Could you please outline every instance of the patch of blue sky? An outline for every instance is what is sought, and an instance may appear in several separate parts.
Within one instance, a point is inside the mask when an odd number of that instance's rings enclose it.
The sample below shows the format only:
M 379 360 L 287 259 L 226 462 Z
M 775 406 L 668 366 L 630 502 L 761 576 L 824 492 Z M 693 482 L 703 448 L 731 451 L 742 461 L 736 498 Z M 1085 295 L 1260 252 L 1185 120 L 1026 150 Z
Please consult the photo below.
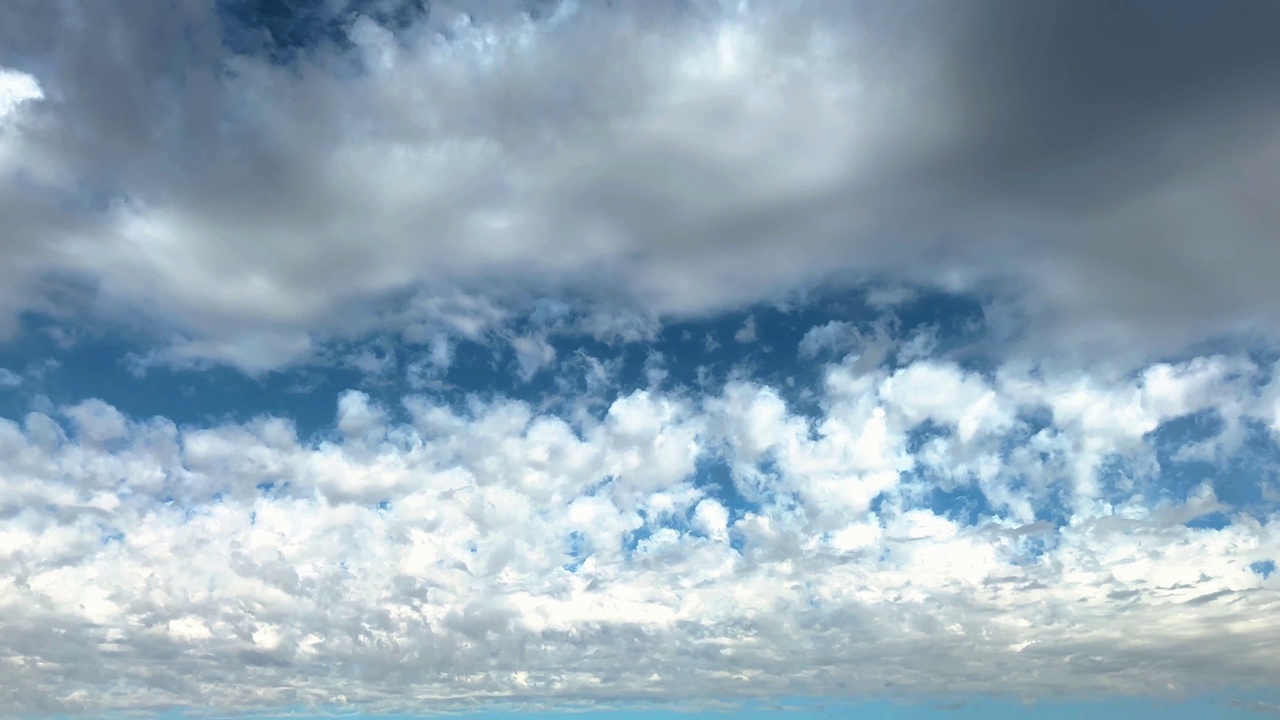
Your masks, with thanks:
M 1044 522 L 1056 528 L 1060 528 L 1070 524 L 1072 513 L 1069 488 L 1063 483 L 1059 482 L 1051 485 L 1035 506 L 1034 517 L 1036 522 Z
M 1140 452 L 1132 455 L 1116 453 L 1105 455 L 1093 470 L 1094 480 L 1098 499 L 1117 505 L 1125 504 L 1137 495 L 1150 496 L 1152 485 L 1160 485 L 1160 469 L 1150 454 Z
M 914 455 L 920 452 L 926 444 L 935 439 L 951 437 L 954 433 L 951 426 L 938 423 L 931 419 L 927 419 L 913 427 L 907 432 L 906 449 L 910 454 Z M 919 472 L 918 468 L 912 472 Z
M 639 527 L 626 533 L 623 538 L 622 550 L 627 558 L 634 560 L 641 559 L 645 555 L 652 554 L 652 541 L 655 535 L 667 528 L 680 533 L 684 525 L 673 523 L 669 517 L 665 522 L 661 521 L 654 523 L 647 522 Z
M 300 372 L 274 372 L 255 379 L 231 368 L 216 366 L 178 370 L 155 365 L 138 374 L 130 367 L 130 357 L 138 348 L 124 338 L 74 329 L 74 340 L 70 347 L 62 347 L 52 332 L 62 326 L 33 319 L 24 330 L 19 341 L 0 347 L 0 366 L 23 371 L 23 383 L 0 396 L 0 414 L 18 418 L 34 407 L 71 405 L 89 398 L 98 398 L 139 420 L 160 415 L 180 425 L 206 426 L 228 421 L 243 422 L 260 415 L 274 414 L 294 420 L 303 439 L 333 423 L 338 393 L 361 384 L 362 373 L 340 367 Z
M 345 48 L 352 47 L 347 32 L 354 15 L 358 14 L 370 17 L 384 27 L 396 30 L 404 29 L 428 12 L 428 0 L 348 0 L 338 3 L 309 0 L 217 0 L 218 17 L 223 27 L 223 40 L 228 49 L 239 54 L 262 54 L 281 64 L 294 62 L 311 48 L 327 45 Z
M 777 481 L 782 471 L 773 457 L 766 457 L 754 465 L 740 465 L 733 468 L 733 485 L 744 504 L 743 509 L 752 510 L 765 506 L 785 506 L 794 504 L 795 500 L 790 494 L 782 494 L 783 484 Z
M 1280 447 L 1271 431 L 1260 422 L 1244 421 L 1244 439 L 1238 451 L 1231 454 L 1217 468 L 1213 478 L 1214 491 L 1220 501 L 1235 509 L 1250 511 L 1261 510 L 1274 510 L 1277 504 L 1273 496 L 1270 500 L 1264 490 L 1264 482 L 1273 482 L 1280 477 Z
M 623 539 L 623 551 L 629 557 L 633 558 L 653 549 L 654 543 L 672 532 L 700 537 L 707 537 L 706 533 L 699 529 L 694 521 L 695 504 L 678 511 L 655 513 L 643 508 L 637 510 L 643 521 L 642 525 L 626 533 Z M 730 525 L 744 513 L 739 509 L 736 513 L 731 509 L 729 521 Z
M 1225 429 L 1225 423 L 1216 409 L 1209 409 L 1167 420 L 1145 437 L 1155 450 L 1161 467 L 1162 493 L 1176 495 L 1196 486 L 1213 475 L 1214 464 L 1206 460 L 1187 456 L 1184 451 L 1190 446 L 1210 441 L 1219 436 Z
M 1170 420 L 1147 436 L 1159 460 L 1159 474 L 1154 480 L 1154 494 L 1157 498 L 1174 501 L 1183 501 L 1203 483 L 1210 484 L 1218 500 L 1233 511 L 1266 510 L 1275 504 L 1265 497 L 1264 483 L 1276 477 L 1280 470 L 1280 449 L 1269 429 L 1259 422 L 1252 420 L 1242 420 L 1241 440 L 1238 447 L 1227 447 L 1226 452 L 1201 455 L 1187 454 L 1186 450 L 1215 440 L 1228 428 L 1216 411 L 1209 410 Z
M 522 382 L 517 371 L 516 358 L 509 348 L 497 348 L 491 342 L 471 341 L 456 342 L 452 363 L 440 377 L 441 385 L 440 389 L 426 393 L 451 404 L 456 408 L 462 408 L 469 395 L 485 400 L 502 397 L 530 400 L 554 391 L 554 378 L 548 373 L 535 374 L 528 382 Z
M 883 352 L 885 356 L 874 358 L 870 368 L 893 365 L 892 347 L 874 348 L 877 339 L 905 341 L 922 328 L 942 328 L 933 353 L 944 353 L 967 345 L 962 333 L 974 323 L 972 303 L 952 296 L 926 293 L 887 312 L 869 305 L 866 290 L 852 292 L 815 294 L 802 304 L 765 305 L 708 319 L 668 323 L 651 348 L 664 356 L 672 385 L 713 391 L 735 374 L 775 387 L 794 411 L 814 416 L 822 409 L 816 401 L 825 363 L 837 362 L 850 353 L 859 355 Z M 809 357 L 801 356 L 801 343 L 810 332 L 832 323 L 840 323 L 841 333 L 835 333 Z
M 1000 508 L 994 507 L 975 474 L 964 472 L 960 473 L 952 472 L 950 467 L 942 468 L 917 462 L 913 467 L 903 473 L 902 478 L 905 483 L 912 484 L 918 490 L 912 496 L 916 506 L 929 509 L 936 514 L 967 525 L 976 525 L 987 519 L 1001 515 Z M 932 420 L 926 420 L 908 431 L 906 450 L 915 457 L 932 442 L 952 437 L 955 431 L 949 426 L 937 423 Z M 1009 484 L 1016 485 L 1016 478 Z
M 1003 438 L 1000 451 L 1002 459 L 1007 459 L 1015 449 L 1024 445 L 1039 433 L 1053 427 L 1053 417 L 1052 410 L 1046 406 L 1021 408 L 1017 414 L 1014 429 Z
M 895 335 L 902 340 L 910 340 L 913 336 L 928 339 L 928 357 L 949 359 L 965 370 L 990 376 L 995 368 L 996 354 L 986 341 L 991 329 L 985 315 L 983 302 L 976 296 L 934 292 L 917 292 L 913 298 L 893 308 L 890 316 L 895 324 Z M 927 349 L 914 347 L 908 342 L 898 347 L 894 354 L 894 365 L 903 366 L 916 359 L 909 352 Z
M 561 567 L 570 572 L 576 572 L 590 555 L 588 542 L 584 534 L 578 531 L 573 531 L 567 536 L 565 555 L 568 561 Z
M 1060 537 L 1056 529 L 1033 532 L 1018 537 L 1015 542 L 1016 555 L 1012 561 L 1014 565 L 1031 566 L 1038 564 L 1043 556 L 1057 547 Z
M 932 489 L 929 499 L 929 508 L 937 515 L 968 526 L 978 525 L 982 520 L 997 515 L 997 511 L 990 503 L 986 495 L 976 483 L 964 483 L 945 489 L 936 486 Z
M 750 497 L 742 492 L 735 481 L 732 467 L 723 459 L 713 454 L 705 454 L 697 461 L 694 482 L 708 496 L 720 502 L 729 512 L 729 520 L 731 524 L 749 512 L 759 512 L 762 506 L 757 497 Z
M 396 420 L 407 420 L 398 399 L 418 391 L 461 410 L 471 397 L 521 399 L 544 411 L 562 412 L 572 405 L 600 416 L 615 397 L 649 385 L 650 358 L 657 352 L 666 375 L 663 387 L 697 394 L 714 393 L 731 377 L 740 376 L 778 388 L 794 411 L 815 415 L 824 364 L 858 348 L 844 347 L 825 357 L 799 358 L 796 350 L 807 332 L 830 321 L 850 322 L 869 338 L 886 315 L 866 304 L 865 292 L 830 294 L 803 305 L 763 306 L 709 318 L 666 322 L 650 342 L 602 341 L 573 329 L 573 310 L 559 300 L 538 303 L 531 314 L 509 325 L 508 334 L 541 334 L 554 350 L 555 359 L 526 379 L 509 341 L 496 336 L 454 341 L 452 362 L 433 387 L 415 388 L 406 380 L 405 369 L 427 352 L 423 347 L 401 345 L 386 337 L 332 343 L 310 362 L 253 377 L 228 367 L 213 365 L 179 368 L 153 364 L 139 372 L 137 353 L 150 339 L 132 336 L 126 327 L 113 334 L 83 324 L 72 326 L 29 315 L 19 341 L 0 348 L 0 366 L 11 370 L 22 381 L 0 392 L 0 416 L 20 417 L 38 403 L 56 407 L 96 396 L 136 419 L 162 415 L 180 425 L 205 425 L 271 415 L 293 419 L 301 439 L 332 435 L 336 397 L 344 390 L 357 387 L 382 404 Z M 905 338 L 916 326 L 947 327 L 937 341 L 944 346 L 973 323 L 971 302 L 949 296 L 921 296 L 894 309 L 896 334 Z M 352 365 L 351 358 L 366 351 L 384 370 L 369 373 Z M 750 323 L 753 333 L 741 332 Z
M 1217 511 L 1196 516 L 1184 524 L 1187 528 L 1200 529 L 1220 530 L 1228 526 L 1232 523 L 1232 516 L 1226 512 Z
M 261 496 L 266 498 L 273 499 L 289 496 L 292 485 L 288 480 L 279 480 L 258 482 L 255 486 L 256 489 Z

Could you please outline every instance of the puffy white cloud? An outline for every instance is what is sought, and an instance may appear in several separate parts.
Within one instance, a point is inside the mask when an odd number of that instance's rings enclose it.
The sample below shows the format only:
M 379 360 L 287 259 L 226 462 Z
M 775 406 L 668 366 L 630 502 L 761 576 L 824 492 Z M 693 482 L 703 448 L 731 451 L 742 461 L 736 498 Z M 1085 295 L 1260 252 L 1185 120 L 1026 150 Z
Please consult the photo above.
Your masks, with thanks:
M 639 391 L 618 398 L 601 417 L 568 419 L 500 398 L 454 409 L 419 395 L 403 400 L 410 422 L 398 425 L 364 393 L 347 392 L 338 399 L 338 440 L 301 443 L 291 422 L 275 418 L 201 428 L 127 417 L 98 400 L 64 409 L 71 431 L 43 413 L 0 426 L 0 712 L 81 711 L 208 705 L 227 710 L 352 702 L 373 712 L 438 708 L 469 698 L 500 697 L 552 704 L 577 700 L 746 698 L 783 695 L 874 696 L 1009 692 L 1032 698 L 1061 693 L 1168 693 L 1230 687 L 1275 687 L 1280 576 L 1257 573 L 1255 564 L 1278 560 L 1280 518 L 1273 505 L 1244 511 L 1220 502 L 1209 482 L 1168 498 L 1096 482 L 1098 452 L 1142 465 L 1150 430 L 1192 411 L 1263 405 L 1264 387 L 1236 383 L 1249 364 L 1217 356 L 1157 367 L 1110 382 L 1024 374 L 1009 367 L 985 378 L 933 360 L 872 374 L 830 365 L 818 415 L 799 415 L 771 387 L 738 381 L 706 399 Z M 971 482 L 989 501 L 976 523 L 932 507 L 920 489 Z M 911 436 L 928 419 L 952 460 L 935 468 Z M 725 460 L 740 497 L 698 475 L 700 461 Z M 990 445 L 991 470 L 944 482 L 933 470 L 973 468 Z M 1026 412 L 1047 406 L 1052 415 L 1044 429 L 1028 433 Z M 1230 514 L 1221 527 L 1186 523 L 1217 510 Z M 1040 511 L 1066 513 L 1061 524 L 1034 520 Z
M 93 399 L 65 409 L 64 412 L 75 424 L 78 436 L 90 444 L 97 444 L 124 438 L 128 430 L 125 418 L 117 409 L 100 400 Z

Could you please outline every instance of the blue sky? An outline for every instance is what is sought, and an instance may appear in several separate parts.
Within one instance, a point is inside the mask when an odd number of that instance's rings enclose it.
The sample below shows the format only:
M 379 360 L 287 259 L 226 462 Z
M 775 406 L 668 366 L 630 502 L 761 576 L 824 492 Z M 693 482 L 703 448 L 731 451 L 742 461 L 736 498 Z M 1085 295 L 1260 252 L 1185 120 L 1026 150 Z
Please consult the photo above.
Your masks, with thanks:
M 0 715 L 16 717 L 282 717 L 669 718 L 1263 717 L 1280 715 L 1280 324 L 1280 218 L 1270 200 L 1280 182 L 1275 8 L 1259 4 L 1016 2 L 590 2 L 351 0 L 190 0 L 180 3 L 15 3 L 0 9 L 0 621 Z

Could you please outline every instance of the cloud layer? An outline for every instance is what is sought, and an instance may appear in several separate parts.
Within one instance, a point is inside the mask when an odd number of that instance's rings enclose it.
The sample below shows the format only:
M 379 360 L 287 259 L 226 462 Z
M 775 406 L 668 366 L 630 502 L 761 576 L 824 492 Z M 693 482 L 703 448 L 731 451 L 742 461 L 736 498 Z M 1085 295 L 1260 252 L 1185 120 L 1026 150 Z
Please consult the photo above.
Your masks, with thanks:
M 1279 52 L 1268 31 L 1280 18 L 1270 4 L 1011 2 L 803 3 L 432 4 L 426 13 L 392 3 L 327 3 L 310 12 L 231 12 L 251 5 L 190 0 L 162 5 L 104 2 L 52 10 L 47 3 L 10 2 L 0 17 L 0 64 L 11 65 L 0 93 L 0 204 L 6 216 L 0 321 L 11 336 L 22 311 L 94 313 L 130 325 L 156 346 L 156 361 L 214 360 L 257 372 L 314 355 L 317 342 L 382 330 L 418 336 L 454 330 L 440 306 L 462 296 L 472 305 L 567 293 L 650 317 L 696 313 L 765 300 L 796 288 L 887 278 L 1016 299 L 1013 321 L 1027 340 L 1079 352 L 1164 351 L 1223 332 L 1274 332 L 1280 303 L 1269 269 L 1280 263 L 1275 205 Z
M 1280 185 L 1280 4 L 1161 1 L 628 2 L 179 0 L 171 3 L 6 1 L 0 16 L 0 714 L 354 707 L 371 712 L 428 711 L 495 697 L 544 708 L 651 700 L 704 703 L 778 697 L 931 698 L 944 706 L 992 693 L 1024 699 L 1241 691 L 1240 709 L 1271 707 L 1249 691 L 1279 688 L 1280 325 L 1280 216 L 1272 199 Z
M 1262 451 L 1274 467 L 1280 428 L 1276 373 L 1238 359 L 1216 356 L 1148 368 L 1136 378 L 1107 384 L 1081 376 L 1042 376 L 1007 366 L 987 377 L 932 359 L 861 373 L 854 359 L 825 367 L 818 412 L 809 416 L 786 405 L 777 388 L 743 380 L 705 397 L 674 390 L 626 393 L 597 416 L 539 413 L 520 401 L 499 398 L 452 408 L 424 394 L 403 398 L 404 422 L 354 390 L 341 396 L 331 440 L 301 443 L 290 422 L 267 416 L 245 424 L 179 428 L 162 418 L 133 419 L 96 400 L 0 425 L 0 613 L 0 708 L 5 714 L 192 706 L 232 710 L 349 703 L 374 711 L 429 709 L 451 701 L 499 697 L 541 703 L 797 696 L 908 697 L 1012 692 L 1026 698 L 1105 693 L 1161 696 L 1227 688 L 1274 687 L 1279 588 L 1275 477 L 1228 478 L 1231 458 Z M 1198 460 L 1170 456 L 1166 433 L 1188 417 L 1209 414 L 1218 428 L 1173 448 L 1211 461 L 1203 478 L 1179 475 Z

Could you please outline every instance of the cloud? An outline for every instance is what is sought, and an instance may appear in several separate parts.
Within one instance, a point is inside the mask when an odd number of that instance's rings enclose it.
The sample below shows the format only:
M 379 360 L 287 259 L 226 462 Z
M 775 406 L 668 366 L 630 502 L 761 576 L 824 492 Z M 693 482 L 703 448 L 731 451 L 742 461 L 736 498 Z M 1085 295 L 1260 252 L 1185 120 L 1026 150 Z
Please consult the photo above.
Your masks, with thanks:
M 1157 453 L 1161 429 L 1202 409 L 1259 425 L 1261 384 L 1238 359 L 1213 355 L 1113 379 L 1025 372 L 1011 364 L 983 376 L 935 359 L 863 371 L 850 362 L 822 367 L 819 402 L 806 414 L 787 404 L 780 389 L 743 377 L 707 395 L 651 390 L 625 392 L 597 415 L 564 414 L 498 395 L 451 405 L 432 395 L 409 395 L 393 409 L 356 390 L 338 397 L 334 433 L 303 442 L 290 421 L 266 416 L 243 423 L 179 427 L 164 418 L 131 418 L 98 399 L 0 424 L 0 685 L 0 712 L 87 713 L 186 706 L 253 711 L 339 704 L 369 712 L 420 713 L 489 697 L 550 707 L 577 702 L 742 699 L 788 696 L 929 697 L 1011 692 L 1026 698 L 1107 693 L 1146 694 L 1274 687 L 1278 577 L 1254 571 L 1280 544 L 1274 504 L 1241 510 L 1214 496 L 1215 477 L 1183 490 L 1167 480 L 1181 466 Z M 985 499 L 975 516 L 935 502 L 931 492 L 961 489 Z M 1215 509 L 1228 511 L 1226 522 L 1209 528 L 1189 521 Z M 724 463 L 727 485 L 703 474 L 708 462 Z
M 64 409 L 64 413 L 73 421 L 79 437 L 87 443 L 98 444 L 124 438 L 128 433 L 127 422 L 123 415 L 115 408 L 100 400 L 94 399 L 82 402 L 75 406 Z
M 1280 705 L 1273 703 L 1262 701 L 1252 701 L 1232 700 L 1229 704 L 1234 707 L 1252 711 L 1260 713 L 1280 716 Z
M 37 397 L 0 429 L 0 715 L 327 708 L 413 715 L 499 700 L 545 709 L 663 700 L 719 707 L 776 697 L 940 698 L 1159 695 L 1276 687 L 1280 435 L 1277 183 L 1280 5 L 1023 2 L 578 3 L 335 1 L 277 14 L 210 0 L 155 4 L 105 0 L 65 7 L 23 1 L 0 4 L 0 333 L 14 351 L 0 384 Z M 314 417 L 148 417 L 123 386 L 89 390 L 117 340 L 134 375 L 173 368 L 185 386 L 214 364 L 235 367 L 254 393 L 296 381 L 277 372 L 305 365 L 312 395 L 335 387 L 333 423 L 313 433 Z M 782 352 L 743 362 L 725 337 Z M 944 305 L 973 306 L 958 324 Z
M 29 74 L 6 68 L 0 72 L 0 120 L 7 119 L 17 114 L 23 104 L 44 98 L 44 94 L 37 80 Z
M 515 352 L 519 370 L 519 374 L 525 381 L 529 380 L 542 369 L 549 366 L 556 359 L 556 350 L 545 337 L 529 336 L 521 336 L 512 340 L 512 347 Z
M 1269 118 L 1280 100 L 1272 82 L 1280 54 L 1266 32 L 1280 11 L 1264 3 L 1198 9 L 1144 1 L 1121 6 L 984 1 L 949 8 L 927 3 L 648 4 L 617 7 L 560 3 L 531 14 L 505 3 L 386 14 L 339 2 L 273 34 L 207 0 L 172 4 L 96 3 L 59 14 L 32 3 L 9 4 L 2 16 L 5 71 L 5 150 L 0 163 L 1 249 L 7 262 L 0 321 L 10 337 L 23 311 L 100 313 L 150 339 L 160 362 L 214 361 L 258 372 L 307 358 L 329 339 L 449 323 L 438 302 L 462 295 L 509 308 L 541 295 L 598 298 L 641 318 L 682 316 L 764 301 L 797 288 L 877 280 L 884 289 L 921 285 L 1015 298 L 1025 342 L 1101 357 L 1166 351 L 1226 331 L 1274 333 L 1280 298 L 1266 269 L 1278 265 L 1273 188 L 1280 140 Z

